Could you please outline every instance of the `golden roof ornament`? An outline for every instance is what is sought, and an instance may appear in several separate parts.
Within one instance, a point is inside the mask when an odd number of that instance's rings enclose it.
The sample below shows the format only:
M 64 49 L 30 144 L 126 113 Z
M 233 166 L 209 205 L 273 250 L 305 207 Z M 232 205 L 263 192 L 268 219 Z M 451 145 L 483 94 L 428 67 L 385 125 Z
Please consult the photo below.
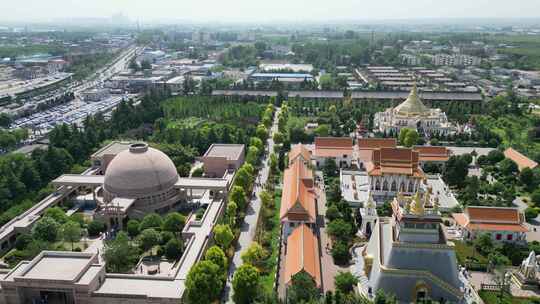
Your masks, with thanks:
M 412 202 L 411 203 L 410 213 L 419 216 L 423 216 L 425 211 L 424 207 L 424 203 L 423 203 L 419 192 L 417 191 L 413 198 Z
M 365 208 L 368 209 L 375 209 L 376 207 L 376 206 L 373 199 L 372 194 L 373 193 L 369 192 L 368 199 L 366 203 L 366 204 Z
M 398 204 L 399 202 L 400 204 L 404 202 L 405 200 L 405 198 L 403 194 L 402 190 L 400 190 L 397 195 Z
M 415 81 L 409 95 L 405 101 L 400 104 L 395 108 L 395 112 L 401 115 L 421 115 L 430 112 L 430 109 L 423 104 L 418 94 L 417 85 Z

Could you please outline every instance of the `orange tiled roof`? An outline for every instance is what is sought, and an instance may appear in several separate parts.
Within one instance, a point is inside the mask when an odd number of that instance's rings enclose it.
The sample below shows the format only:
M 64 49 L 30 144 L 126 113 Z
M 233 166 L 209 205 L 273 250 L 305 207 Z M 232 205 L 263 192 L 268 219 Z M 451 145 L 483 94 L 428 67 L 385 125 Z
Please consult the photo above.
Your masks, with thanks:
M 525 226 L 516 224 L 470 224 L 465 227 L 470 230 L 492 231 L 501 231 L 522 232 L 527 232 L 528 230 Z
M 311 222 L 315 221 L 316 215 L 315 196 L 312 171 L 308 167 L 305 162 L 298 158 L 296 158 L 284 172 L 282 197 L 281 199 L 280 216 L 281 220 L 288 218 L 292 220 Z
M 371 149 L 388 148 L 394 148 L 397 146 L 397 142 L 395 138 L 359 138 L 357 144 L 359 149 L 368 149 L 373 150 Z
M 467 207 L 465 213 L 453 213 L 452 216 L 458 225 L 470 230 L 495 231 L 527 232 L 528 230 L 523 224 L 523 219 L 519 211 L 515 208 L 480 207 Z
M 302 271 L 304 271 L 314 279 L 317 287 L 321 287 L 321 279 L 320 258 L 317 238 L 310 228 L 303 224 L 294 229 L 287 239 L 287 252 L 285 258 L 285 283 L 290 284 L 293 276 Z
M 519 210 L 516 208 L 487 207 L 474 206 L 470 206 L 465 209 L 465 213 L 467 216 L 469 222 L 485 222 L 508 223 L 520 223 L 522 220 Z
M 373 150 L 373 159 L 368 171 L 369 175 L 399 174 L 408 175 L 418 177 L 423 177 L 424 173 L 419 166 L 419 157 L 418 152 L 404 148 L 383 148 L 379 149 Z
M 350 137 L 316 137 L 315 140 L 315 149 L 320 149 L 331 148 L 340 149 L 338 148 L 345 149 L 350 149 L 352 150 L 353 143 L 353 139 Z
M 419 152 L 419 160 L 427 162 L 432 161 L 446 161 L 448 160 L 450 156 L 450 152 L 446 147 L 438 146 L 415 146 L 412 150 Z
M 301 144 L 297 144 L 292 147 L 289 153 L 289 163 L 292 163 L 297 157 L 301 156 L 305 161 L 309 161 L 311 158 L 311 153 L 305 146 Z
M 524 168 L 528 168 L 533 169 L 537 167 L 538 163 L 530 159 L 524 155 L 517 151 L 512 148 L 507 148 L 504 152 L 505 157 L 512 160 L 513 161 L 517 164 L 519 171 L 523 170 Z
M 348 157 L 352 157 L 352 151 L 353 153 L 352 146 L 350 149 L 346 149 L 328 148 L 324 148 L 316 149 L 314 155 L 320 157 L 340 157 L 344 155 L 347 155 Z

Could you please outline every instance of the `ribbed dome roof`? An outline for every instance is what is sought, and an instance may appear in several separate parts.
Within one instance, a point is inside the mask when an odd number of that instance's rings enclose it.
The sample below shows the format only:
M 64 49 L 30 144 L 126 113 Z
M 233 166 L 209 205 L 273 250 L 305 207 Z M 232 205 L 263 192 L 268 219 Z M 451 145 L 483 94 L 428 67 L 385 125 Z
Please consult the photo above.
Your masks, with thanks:
M 418 94 L 416 84 L 415 84 L 406 100 L 395 108 L 396 112 L 401 115 L 418 115 L 431 112 L 430 109 L 423 104 Z
M 146 196 L 169 189 L 175 184 L 178 179 L 177 171 L 173 163 L 167 155 L 160 151 L 149 147 L 145 143 L 132 144 L 129 149 L 121 152 L 110 162 L 105 173 L 104 186 L 105 190 L 115 196 L 131 198 Z

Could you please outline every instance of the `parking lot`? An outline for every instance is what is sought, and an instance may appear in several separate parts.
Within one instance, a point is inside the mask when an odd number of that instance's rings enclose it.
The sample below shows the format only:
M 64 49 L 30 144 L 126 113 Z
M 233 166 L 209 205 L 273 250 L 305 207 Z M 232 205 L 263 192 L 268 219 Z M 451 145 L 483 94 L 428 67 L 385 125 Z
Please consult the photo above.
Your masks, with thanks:
M 10 127 L 11 129 L 20 128 L 25 128 L 32 129 L 40 135 L 48 133 L 54 126 L 65 123 L 68 124 L 79 123 L 88 116 L 109 110 L 119 104 L 124 96 L 125 95 L 116 95 L 100 101 L 88 103 L 77 99 L 71 102 L 54 107 L 42 112 L 36 113 L 26 117 L 15 120 Z

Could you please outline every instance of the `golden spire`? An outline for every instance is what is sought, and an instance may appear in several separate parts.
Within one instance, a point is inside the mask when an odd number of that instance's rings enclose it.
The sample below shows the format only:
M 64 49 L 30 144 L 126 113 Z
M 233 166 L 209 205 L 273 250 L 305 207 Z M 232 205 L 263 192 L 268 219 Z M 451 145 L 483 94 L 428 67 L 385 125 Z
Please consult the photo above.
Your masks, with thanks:
M 397 195 L 397 199 L 400 204 L 405 200 L 402 190 L 400 190 Z
M 376 206 L 372 197 L 372 193 L 370 192 L 369 191 L 368 199 L 365 206 L 366 209 L 372 209 L 376 208 Z
M 412 200 L 411 204 L 410 213 L 419 216 L 423 216 L 425 211 L 424 208 L 424 203 L 423 203 L 421 198 L 420 197 L 420 193 L 417 191 Z
M 433 208 L 435 212 L 438 212 L 439 210 L 440 205 L 439 200 L 439 198 L 437 197 L 436 196 L 434 200 L 434 204 Z
M 427 189 L 426 193 L 424 195 L 424 206 L 430 206 L 431 204 L 431 198 L 432 190 L 431 186 L 428 186 Z

